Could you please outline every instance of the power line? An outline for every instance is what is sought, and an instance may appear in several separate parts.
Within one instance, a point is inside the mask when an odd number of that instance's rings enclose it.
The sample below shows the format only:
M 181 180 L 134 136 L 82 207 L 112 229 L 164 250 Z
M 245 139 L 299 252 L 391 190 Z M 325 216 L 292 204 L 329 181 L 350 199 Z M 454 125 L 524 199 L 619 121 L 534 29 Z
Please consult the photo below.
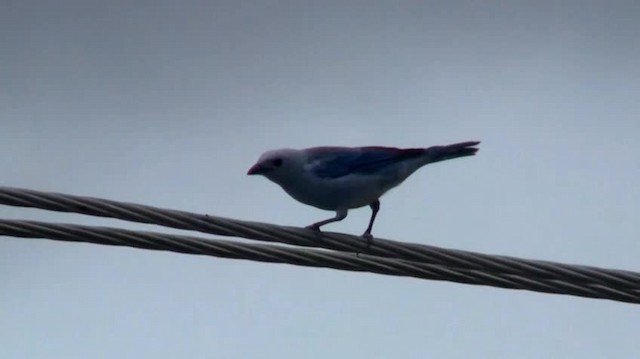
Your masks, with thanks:
M 412 277 L 515 289 L 606 299 L 632 303 L 640 303 L 640 289 L 617 290 L 598 284 L 578 284 L 556 279 L 535 280 L 511 274 L 501 273 L 487 273 L 477 270 L 456 268 L 367 255 L 350 254 L 341 252 L 306 248 L 295 248 L 287 246 L 262 244 L 251 244 L 231 241 L 207 239 L 197 237 L 128 230 L 108 227 L 98 227 L 67 224 L 58 224 L 34 221 L 0 220 L 0 235 L 35 238 L 46 238 L 64 241 L 81 242 L 141 248 L 211 256 L 314 267 L 321 267 L 352 271 L 363 271 L 381 274 Z
M 348 258 L 354 258 L 352 252 L 363 253 L 362 258 L 390 259 L 409 264 L 435 266 L 441 270 L 454 271 L 449 280 L 468 283 L 460 278 L 461 273 L 474 273 L 472 284 L 482 284 L 510 288 L 517 288 L 604 298 L 608 294 L 610 299 L 628 301 L 638 295 L 640 288 L 640 273 L 618 270 L 483 254 L 387 240 L 376 238 L 368 248 L 362 238 L 344 234 L 327 232 L 319 233 L 299 228 L 244 221 L 103 199 L 4 187 L 0 187 L 0 204 L 25 207 L 30 207 L 63 212 L 71 212 L 190 230 L 213 234 L 239 237 L 270 242 L 276 242 L 305 247 L 319 247 L 349 253 Z M 482 274 L 487 278 L 484 282 L 477 282 Z M 508 278 L 511 282 L 500 282 Z M 550 288 L 548 283 L 554 283 Z

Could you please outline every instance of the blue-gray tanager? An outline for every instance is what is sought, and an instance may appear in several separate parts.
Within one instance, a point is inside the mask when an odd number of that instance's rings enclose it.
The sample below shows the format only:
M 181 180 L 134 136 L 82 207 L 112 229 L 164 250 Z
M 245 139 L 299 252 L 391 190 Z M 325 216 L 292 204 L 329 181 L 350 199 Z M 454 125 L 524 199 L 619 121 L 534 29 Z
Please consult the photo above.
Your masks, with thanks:
M 424 148 L 401 149 L 388 147 L 316 147 L 304 149 L 279 149 L 266 152 L 259 159 L 248 171 L 248 175 L 262 175 L 279 185 L 292 197 L 302 203 L 322 209 L 336 212 L 335 217 L 314 223 L 306 228 L 317 230 L 326 224 L 343 220 L 347 215 L 349 209 L 370 206 L 372 213 L 368 226 L 362 236 L 370 239 L 373 224 L 380 207 L 379 198 L 387 191 L 403 182 L 406 178 L 424 165 L 450 159 L 474 155 L 479 150 L 473 146 L 480 144 L 477 140 L 449 145 Z

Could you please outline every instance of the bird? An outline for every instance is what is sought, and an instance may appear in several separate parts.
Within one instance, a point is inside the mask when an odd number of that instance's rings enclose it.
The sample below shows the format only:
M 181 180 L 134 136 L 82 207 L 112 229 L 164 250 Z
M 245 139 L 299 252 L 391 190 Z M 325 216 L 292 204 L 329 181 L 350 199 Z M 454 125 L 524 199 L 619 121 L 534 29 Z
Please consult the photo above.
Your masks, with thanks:
M 248 170 L 247 175 L 260 175 L 277 184 L 288 194 L 301 203 L 325 210 L 335 211 L 335 216 L 304 227 L 318 232 L 323 225 L 340 221 L 346 218 L 349 210 L 367 206 L 371 208 L 371 216 L 367 227 L 362 236 L 370 241 L 373 237 L 371 233 L 373 225 L 380 208 L 380 197 L 391 189 L 399 185 L 412 174 L 425 165 L 451 159 L 475 155 L 478 150 L 479 141 L 469 141 L 447 145 L 418 148 L 401 148 L 378 146 L 354 147 L 327 146 L 296 149 L 289 148 L 272 150 L 263 153 L 252 167 Z

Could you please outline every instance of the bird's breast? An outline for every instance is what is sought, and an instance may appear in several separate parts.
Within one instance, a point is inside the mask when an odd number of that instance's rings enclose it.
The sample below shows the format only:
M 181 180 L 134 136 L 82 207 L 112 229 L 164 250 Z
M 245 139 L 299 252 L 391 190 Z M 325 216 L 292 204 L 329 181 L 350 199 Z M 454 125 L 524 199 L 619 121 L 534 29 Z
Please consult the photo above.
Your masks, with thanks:
M 327 210 L 347 209 L 356 208 L 368 205 L 376 200 L 389 189 L 382 181 L 370 178 L 359 178 L 356 176 L 346 176 L 346 177 L 335 179 L 312 178 L 300 179 L 291 183 L 280 183 L 281 187 L 293 198 L 302 203 L 319 208 Z

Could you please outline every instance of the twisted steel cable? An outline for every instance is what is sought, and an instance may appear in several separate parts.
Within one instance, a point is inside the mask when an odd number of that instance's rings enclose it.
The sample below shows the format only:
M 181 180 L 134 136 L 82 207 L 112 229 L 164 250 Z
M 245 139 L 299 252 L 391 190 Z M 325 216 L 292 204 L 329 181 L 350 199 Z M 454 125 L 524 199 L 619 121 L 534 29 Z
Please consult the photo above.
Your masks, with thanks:
M 354 271 L 363 271 L 381 274 L 419 278 L 533 291 L 605 299 L 631 303 L 640 303 L 640 288 L 621 290 L 594 283 L 589 284 L 577 283 L 556 279 L 530 279 L 515 274 L 501 273 L 487 273 L 480 270 L 455 268 L 434 264 L 419 263 L 398 259 L 386 258 L 364 254 L 359 255 L 321 249 L 297 248 L 286 246 L 262 244 L 251 244 L 186 236 L 128 230 L 106 227 L 99 227 L 16 220 L 0 220 L 0 235 L 35 238 L 47 238 L 64 241 L 83 242 L 177 252 L 265 262 L 280 263 Z
M 622 290 L 640 288 L 640 273 L 618 270 L 524 259 L 440 248 L 432 246 L 404 243 L 376 238 L 368 248 L 362 238 L 344 234 L 329 232 L 318 233 L 306 229 L 243 221 L 211 216 L 102 199 L 36 191 L 16 188 L 0 187 L 0 204 L 38 208 L 63 212 L 73 212 L 90 215 L 115 218 L 129 221 L 152 224 L 213 234 L 238 237 L 271 242 L 277 242 L 306 247 L 320 247 L 339 251 L 364 253 L 381 257 L 394 258 L 414 262 L 481 271 L 492 275 L 511 274 L 534 280 L 560 280 L 575 283 L 592 284 Z

